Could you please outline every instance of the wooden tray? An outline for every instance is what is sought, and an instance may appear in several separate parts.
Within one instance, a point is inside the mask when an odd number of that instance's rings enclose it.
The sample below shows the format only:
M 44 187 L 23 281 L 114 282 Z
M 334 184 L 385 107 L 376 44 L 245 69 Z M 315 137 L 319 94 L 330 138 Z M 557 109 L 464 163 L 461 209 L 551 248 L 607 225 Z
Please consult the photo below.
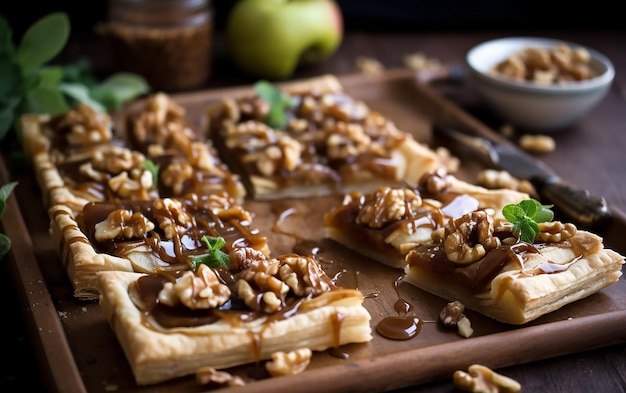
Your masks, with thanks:
M 309 369 L 300 375 L 255 381 L 245 387 L 225 389 L 221 391 L 295 392 L 385 391 L 451 377 L 454 371 L 476 362 L 497 368 L 626 342 L 626 284 L 623 278 L 616 284 L 594 295 L 556 311 L 522 327 L 501 324 L 472 312 L 467 312 L 476 333 L 469 339 L 462 338 L 453 331 L 444 330 L 435 322 L 440 309 L 448 302 L 406 284 L 394 285 L 402 272 L 375 263 L 324 238 L 321 224 L 324 211 L 342 201 L 338 196 L 312 200 L 287 200 L 275 202 L 246 202 L 246 207 L 256 214 L 255 223 L 267 236 L 274 252 L 308 251 L 315 246 L 328 274 L 340 277 L 340 285 L 356 287 L 366 295 L 364 303 L 371 313 L 374 339 L 370 343 L 341 347 L 350 357 L 342 360 L 326 352 L 316 353 Z M 196 384 L 192 376 L 148 387 L 137 387 L 120 346 L 95 302 L 85 302 L 76 300 L 48 232 L 48 219 L 42 203 L 40 191 L 31 173 L 9 175 L 3 159 L 0 166 L 1 185 L 12 179 L 20 182 L 13 197 L 9 199 L 3 222 L 3 230 L 14 242 L 7 259 L 12 277 L 18 287 L 18 302 L 29 306 L 27 326 L 38 356 L 40 369 L 51 389 L 76 392 L 199 392 L 205 388 Z M 348 75 L 339 78 L 348 92 L 395 121 L 399 128 L 412 132 L 421 141 L 431 143 L 430 126 L 434 120 L 464 125 L 489 134 L 493 132 L 428 87 L 417 83 L 411 74 L 404 71 L 392 71 L 380 76 Z M 375 332 L 376 325 L 385 316 L 395 316 L 394 303 L 401 299 L 412 305 L 415 315 L 425 321 L 418 336 L 408 341 L 395 341 L 383 338 Z M 201 114 L 208 104 L 222 97 L 247 91 L 248 86 L 179 95 L 173 97 L 187 109 L 189 118 L 201 125 Z M 613 211 L 614 218 L 607 229 L 600 232 L 607 246 L 625 255 L 626 219 L 620 211 Z M 459 176 L 471 182 L 480 166 L 477 162 L 465 161 Z M 252 371 L 252 365 L 230 370 L 245 377 Z

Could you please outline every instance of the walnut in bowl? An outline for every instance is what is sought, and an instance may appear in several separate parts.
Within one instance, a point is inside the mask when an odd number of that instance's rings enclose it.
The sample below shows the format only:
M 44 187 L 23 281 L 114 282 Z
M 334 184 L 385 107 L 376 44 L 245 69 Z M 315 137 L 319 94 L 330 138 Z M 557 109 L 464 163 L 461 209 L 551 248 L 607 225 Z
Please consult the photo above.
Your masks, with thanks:
M 578 44 L 555 39 L 531 37 L 509 37 L 496 39 L 479 44 L 468 52 L 466 59 L 469 70 L 469 83 L 504 121 L 523 129 L 536 132 L 562 131 L 573 125 L 597 105 L 607 94 L 616 74 L 610 59 L 595 50 Z

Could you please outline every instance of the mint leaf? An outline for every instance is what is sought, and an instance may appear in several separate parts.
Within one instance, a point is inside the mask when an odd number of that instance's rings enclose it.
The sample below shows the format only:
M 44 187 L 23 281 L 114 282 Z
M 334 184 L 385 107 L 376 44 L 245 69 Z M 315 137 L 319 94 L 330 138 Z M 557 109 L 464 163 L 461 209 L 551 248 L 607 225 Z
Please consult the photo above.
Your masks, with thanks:
M 156 187 L 158 183 L 158 178 L 159 166 L 155 164 L 152 160 L 148 159 L 147 158 L 144 162 L 144 167 L 151 173 L 153 184 Z
M 0 188 L 0 218 L 3 217 L 6 206 L 6 202 L 10 195 L 18 184 L 17 182 L 12 182 L 4 185 Z M 4 234 L 0 233 L 0 259 L 7 254 L 11 247 L 11 243 L 10 239 Z
M 61 91 L 52 87 L 41 86 L 43 87 L 37 87 L 29 90 L 26 94 L 22 111 L 24 113 L 46 113 L 57 114 L 67 112 L 69 107 Z
M 72 107 L 77 102 L 83 103 L 88 105 L 97 111 L 101 112 L 105 112 L 107 109 L 98 101 L 92 98 L 88 87 L 82 84 L 76 83 L 63 83 L 59 85 L 61 91 L 72 99 Z
M 19 183 L 15 182 L 11 182 L 6 184 L 1 187 L 0 188 L 0 218 L 4 217 L 3 216 L 6 205 L 6 201 L 17 185 Z
M 542 205 L 539 201 L 532 199 L 520 201 L 518 204 L 511 204 L 504 206 L 502 212 L 504 217 L 513 224 L 512 232 L 522 241 L 532 243 L 537 234 L 540 232 L 538 223 L 552 221 L 554 217 L 554 213 L 550 210 L 554 205 Z
M 12 58 L 15 51 L 15 48 L 13 43 L 12 32 L 11 28 L 7 20 L 0 14 L 0 57 L 5 55 Z
M 11 247 L 11 241 L 9 237 L 8 237 L 4 234 L 0 233 L 0 259 L 2 259 L 9 251 Z
M 45 64 L 59 54 L 66 44 L 70 34 L 70 24 L 68 14 L 61 12 L 56 12 L 43 17 L 30 26 L 22 38 L 20 43 L 17 48 L 16 58 L 18 63 L 26 73 Z
M 295 107 L 295 100 L 264 79 L 256 83 L 254 87 L 258 96 L 270 105 L 270 109 L 268 115 L 263 121 L 268 125 L 273 128 L 281 129 L 286 127 L 288 121 L 286 109 Z
M 216 238 L 207 236 L 203 236 L 202 239 L 208 247 L 208 253 L 190 257 L 194 265 L 193 269 L 195 272 L 200 264 L 204 264 L 212 268 L 224 267 L 228 267 L 230 262 L 229 255 L 220 250 L 227 242 L 221 237 Z
M 93 87 L 91 90 L 92 97 L 106 106 L 108 110 L 117 110 L 121 108 L 124 103 L 144 94 L 150 91 L 149 86 L 144 78 L 135 74 L 123 72 L 119 72 L 111 76 Z

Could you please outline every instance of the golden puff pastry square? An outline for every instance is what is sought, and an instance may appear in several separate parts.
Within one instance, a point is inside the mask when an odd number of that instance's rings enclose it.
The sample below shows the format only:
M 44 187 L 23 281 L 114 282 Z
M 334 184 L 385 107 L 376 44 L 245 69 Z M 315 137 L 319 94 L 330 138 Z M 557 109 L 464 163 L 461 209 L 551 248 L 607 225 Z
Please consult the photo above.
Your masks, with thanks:
M 540 232 L 531 243 L 523 242 L 512 235 L 510 225 L 495 226 L 487 215 L 476 212 L 458 219 L 446 229 L 445 233 L 438 241 L 413 249 L 407 254 L 404 281 L 450 301 L 459 301 L 467 308 L 504 323 L 519 325 L 524 324 L 598 292 L 618 281 L 621 276 L 625 257 L 612 250 L 604 247 L 602 238 L 592 233 L 578 229 L 572 224 L 556 221 L 539 224 Z
M 72 209 L 63 205 L 54 205 L 49 210 L 51 236 L 58 248 L 59 255 L 72 283 L 76 297 L 83 300 L 95 300 L 99 295 L 96 284 L 96 272 L 107 270 L 150 273 L 187 270 L 194 266 L 192 257 L 208 252 L 204 237 L 224 239 L 223 249 L 228 251 L 240 247 L 251 247 L 266 255 L 271 254 L 266 237 L 253 227 L 253 215 L 228 196 L 188 194 L 185 198 L 162 198 L 146 201 L 89 202 L 83 207 L 78 215 L 74 215 Z
M 107 271 L 97 273 L 100 292 L 100 305 L 124 351 L 138 385 L 154 384 L 174 378 L 188 376 L 208 367 L 218 370 L 245 364 L 261 364 L 279 352 L 287 352 L 308 348 L 313 351 L 323 351 L 351 343 L 366 343 L 372 339 L 369 312 L 362 306 L 363 296 L 359 290 L 338 288 L 323 272 L 315 259 L 291 254 L 269 259 L 249 252 L 243 257 L 232 259 L 229 269 L 210 268 L 203 264 L 196 272 L 190 271 L 176 275 L 148 275 L 137 273 Z
M 504 205 L 516 203 L 529 198 L 528 194 L 508 189 L 488 189 L 467 183 L 449 174 L 444 169 L 422 175 L 416 187 L 380 187 L 369 192 L 356 191 L 346 195 L 341 205 L 334 207 L 324 215 L 324 228 L 326 236 L 342 245 L 391 267 L 402 269 L 406 266 L 405 257 L 410 250 L 422 244 L 430 243 L 433 232 L 440 230 L 450 221 L 475 210 L 483 210 L 489 213 L 497 223 L 505 221 L 501 212 Z
M 379 186 L 404 183 L 415 184 L 422 174 L 446 166 L 440 156 L 425 144 L 419 142 L 409 133 L 399 129 L 392 120 L 346 92 L 336 77 L 327 75 L 290 84 L 284 83 L 278 87 L 285 100 L 290 100 L 292 104 L 284 109 L 283 125 L 268 118 L 272 106 L 257 90 L 235 97 L 228 97 L 206 109 L 207 128 L 223 160 L 241 176 L 250 196 L 258 200 L 271 200 L 336 195 L 356 190 L 370 190 Z

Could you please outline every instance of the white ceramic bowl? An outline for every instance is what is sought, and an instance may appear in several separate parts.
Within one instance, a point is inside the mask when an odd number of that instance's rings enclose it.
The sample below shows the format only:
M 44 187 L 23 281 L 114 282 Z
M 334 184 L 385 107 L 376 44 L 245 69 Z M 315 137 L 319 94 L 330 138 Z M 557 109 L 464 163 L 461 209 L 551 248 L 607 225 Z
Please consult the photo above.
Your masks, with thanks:
M 609 59 L 597 51 L 578 44 L 556 39 L 529 37 L 506 37 L 485 42 L 474 47 L 468 53 L 466 59 L 469 70 L 468 78 L 470 85 L 479 92 L 498 116 L 514 126 L 531 131 L 542 132 L 561 131 L 577 122 L 603 99 L 609 90 L 615 75 L 614 67 Z M 590 79 L 560 84 L 540 84 L 530 81 L 517 81 L 513 79 L 491 74 L 490 70 L 502 61 L 526 48 L 545 48 L 552 49 L 561 42 L 572 48 L 584 47 L 590 54 L 591 60 L 588 66 L 599 75 Z

